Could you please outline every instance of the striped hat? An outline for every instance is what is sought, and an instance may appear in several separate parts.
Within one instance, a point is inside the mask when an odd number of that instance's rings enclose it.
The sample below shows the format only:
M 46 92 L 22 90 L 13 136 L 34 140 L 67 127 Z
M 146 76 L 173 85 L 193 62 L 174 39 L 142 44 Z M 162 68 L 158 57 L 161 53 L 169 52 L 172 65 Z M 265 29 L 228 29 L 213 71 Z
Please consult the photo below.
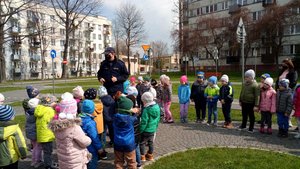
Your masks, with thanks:
M 0 105 L 0 121 L 8 121 L 13 119 L 15 115 L 15 111 L 14 110 L 11 106 L 7 105 Z

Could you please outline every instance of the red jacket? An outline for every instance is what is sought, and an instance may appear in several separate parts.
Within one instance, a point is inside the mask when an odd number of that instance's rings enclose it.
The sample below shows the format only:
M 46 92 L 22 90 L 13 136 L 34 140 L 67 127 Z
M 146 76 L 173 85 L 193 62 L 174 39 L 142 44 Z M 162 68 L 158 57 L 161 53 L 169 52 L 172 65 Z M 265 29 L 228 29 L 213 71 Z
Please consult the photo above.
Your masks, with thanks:
M 295 112 L 294 116 L 296 117 L 300 117 L 300 87 L 297 87 L 294 94 L 294 102 L 293 100 L 294 103 L 293 104 L 295 108 Z
M 264 111 L 274 113 L 276 112 L 276 92 L 271 86 L 270 88 L 265 90 L 263 89 L 261 89 L 260 102 L 259 107 L 260 111 Z

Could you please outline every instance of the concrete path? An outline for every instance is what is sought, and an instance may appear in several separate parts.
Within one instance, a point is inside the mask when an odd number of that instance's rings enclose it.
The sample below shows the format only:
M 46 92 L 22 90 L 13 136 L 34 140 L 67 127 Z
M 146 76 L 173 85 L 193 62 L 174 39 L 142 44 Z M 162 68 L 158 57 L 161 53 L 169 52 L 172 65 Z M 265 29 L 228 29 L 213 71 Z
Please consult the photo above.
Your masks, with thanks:
M 292 154 L 296 155 L 300 155 L 300 141 L 293 138 L 294 133 L 290 134 L 289 138 L 278 138 L 276 135 L 278 130 L 274 129 L 273 135 L 265 135 L 258 133 L 256 129 L 254 134 L 249 133 L 245 131 L 239 131 L 235 129 L 224 129 L 220 127 L 216 127 L 208 126 L 205 124 L 187 123 L 189 124 L 174 123 L 172 124 L 160 124 L 155 142 L 155 158 L 160 157 L 170 153 L 172 153 L 193 148 L 222 146 L 229 147 L 247 147 L 263 149 L 268 149 L 274 151 L 281 151 Z M 109 160 L 101 161 L 98 168 L 113 169 L 113 148 L 107 148 L 109 155 Z M 30 168 L 30 155 L 28 158 L 20 162 L 20 169 Z M 57 158 L 54 152 L 54 158 Z M 239 126 L 239 124 L 235 124 L 235 126 Z

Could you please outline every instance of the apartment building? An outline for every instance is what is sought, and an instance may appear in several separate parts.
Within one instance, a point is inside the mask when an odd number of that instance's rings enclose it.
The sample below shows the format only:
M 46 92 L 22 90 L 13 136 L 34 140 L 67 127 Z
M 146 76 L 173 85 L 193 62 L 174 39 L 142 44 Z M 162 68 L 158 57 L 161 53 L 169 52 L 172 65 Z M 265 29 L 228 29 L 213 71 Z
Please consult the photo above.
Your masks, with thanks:
M 72 32 L 69 41 L 68 57 L 66 61 L 63 61 L 63 54 L 66 30 L 59 18 L 55 14 L 54 9 L 48 6 L 39 5 L 39 6 L 23 11 L 14 15 L 6 25 L 6 27 L 9 33 L 5 35 L 8 40 L 5 45 L 4 51 L 6 59 L 6 72 L 8 80 L 21 79 L 41 78 L 43 73 L 44 78 L 52 78 L 52 59 L 50 56 L 50 52 L 53 48 L 57 53 L 57 57 L 53 59 L 54 63 L 54 67 L 55 77 L 61 77 L 62 71 L 62 64 L 67 64 L 69 76 L 83 75 L 82 76 L 95 74 L 99 68 L 101 62 L 105 57 L 101 55 L 106 47 L 111 46 L 111 21 L 104 17 L 100 16 L 87 16 L 78 26 L 80 19 L 85 16 L 81 14 L 79 20 L 74 24 L 78 25 Z
M 183 11 L 184 9 L 182 20 L 183 26 L 191 30 L 197 26 L 199 19 L 210 17 L 218 18 L 225 22 L 230 22 L 228 18 L 246 8 L 249 12 L 249 17 L 254 22 L 260 19 L 265 14 L 266 8 L 275 4 L 281 6 L 291 2 L 293 0 L 183 0 Z M 264 40 L 263 38 L 255 44 L 253 44 L 246 61 L 246 66 L 250 68 L 269 69 L 278 69 L 274 67 L 275 60 L 272 53 L 272 49 L 264 46 Z M 283 59 L 289 57 L 297 57 L 300 53 L 300 22 L 289 24 L 290 25 L 285 25 L 283 42 L 282 47 L 282 51 L 279 55 L 279 63 Z M 241 63 L 241 51 L 230 51 L 231 44 L 228 40 L 219 52 L 218 62 L 220 66 L 220 70 L 238 70 Z M 198 50 L 184 55 L 189 56 L 189 67 L 193 65 L 197 68 L 214 70 L 215 62 L 214 58 L 208 56 L 207 51 L 204 49 L 198 48 Z M 294 8 L 292 10 L 299 15 L 300 11 L 299 8 Z M 213 51 L 215 47 L 214 44 L 210 44 L 208 48 Z M 209 34 L 209 30 L 205 33 Z M 231 36 L 236 36 L 235 33 Z M 182 58 L 183 61 L 187 59 Z

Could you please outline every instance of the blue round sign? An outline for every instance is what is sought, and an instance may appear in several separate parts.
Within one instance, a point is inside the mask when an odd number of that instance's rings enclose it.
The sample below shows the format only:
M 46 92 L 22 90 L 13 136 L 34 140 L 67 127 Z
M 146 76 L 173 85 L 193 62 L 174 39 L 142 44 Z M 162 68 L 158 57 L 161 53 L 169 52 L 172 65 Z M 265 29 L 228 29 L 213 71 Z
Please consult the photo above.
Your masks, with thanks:
M 145 54 L 144 53 L 143 58 L 145 61 L 148 60 L 149 60 L 149 56 Z
M 55 50 L 51 50 L 50 52 L 50 56 L 54 59 L 56 56 L 56 51 Z

